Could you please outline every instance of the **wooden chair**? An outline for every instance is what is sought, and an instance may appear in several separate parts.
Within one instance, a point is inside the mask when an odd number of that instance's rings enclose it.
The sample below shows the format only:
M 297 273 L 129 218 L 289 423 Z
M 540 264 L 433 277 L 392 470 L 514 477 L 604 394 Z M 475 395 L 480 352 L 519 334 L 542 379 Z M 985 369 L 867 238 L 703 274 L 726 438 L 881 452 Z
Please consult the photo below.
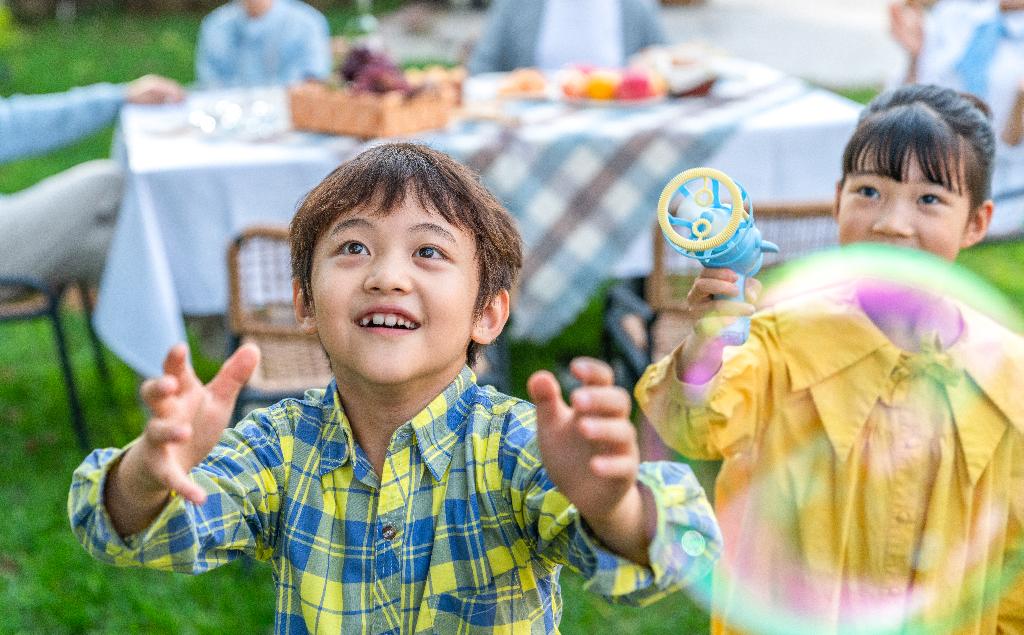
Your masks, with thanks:
M 229 290 L 229 327 L 234 348 L 251 341 L 261 349 L 261 360 L 237 401 L 235 416 L 236 422 L 244 408 L 253 404 L 266 405 L 287 397 L 301 397 L 307 389 L 327 386 L 332 375 L 327 358 L 317 338 L 301 331 L 294 317 L 292 306 L 292 290 L 288 230 L 284 227 L 255 226 L 245 230 L 231 243 L 228 253 Z
M 45 317 L 51 324 L 63 376 L 71 417 L 71 421 L 80 449 L 87 453 L 91 447 L 87 432 L 85 419 L 69 356 L 65 329 L 60 313 L 61 300 L 71 285 L 51 286 L 35 278 L 23 277 L 0 277 L 0 322 L 29 320 Z M 80 294 L 97 369 L 108 395 L 112 395 L 111 376 L 103 355 L 103 348 L 91 322 L 92 306 L 88 285 L 79 281 L 76 286 Z
M 658 224 L 654 222 L 652 231 L 653 249 L 652 269 L 640 292 L 629 282 L 614 285 L 607 295 L 604 314 L 604 333 L 605 355 L 615 368 L 618 383 L 629 390 L 633 388 L 648 365 L 670 353 L 682 340 L 693 324 L 685 299 L 687 293 L 700 268 L 699 264 L 676 253 L 668 247 Z M 838 232 L 833 215 L 833 200 L 823 201 L 755 203 L 755 221 L 764 238 L 780 246 L 780 254 L 765 254 L 765 267 L 775 266 L 787 260 L 836 245 Z M 641 422 L 641 451 L 645 459 L 667 458 L 670 454 L 646 421 Z M 704 472 L 718 470 L 716 465 L 705 466 L 700 462 L 691 462 L 701 481 L 706 480 Z

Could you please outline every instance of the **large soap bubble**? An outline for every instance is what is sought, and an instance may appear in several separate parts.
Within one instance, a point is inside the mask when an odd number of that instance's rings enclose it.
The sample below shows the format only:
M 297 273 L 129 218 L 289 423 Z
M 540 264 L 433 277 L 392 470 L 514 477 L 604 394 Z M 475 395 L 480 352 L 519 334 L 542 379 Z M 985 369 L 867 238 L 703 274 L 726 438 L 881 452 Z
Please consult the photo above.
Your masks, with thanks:
M 773 321 L 754 320 L 747 348 L 728 348 L 719 379 L 742 389 L 708 392 L 709 403 L 721 418 L 706 431 L 726 458 L 717 479 L 715 505 L 727 544 L 712 584 L 696 592 L 712 603 L 716 621 L 732 630 L 756 633 L 902 633 L 995 632 L 1000 612 L 1024 610 L 1024 344 L 1019 336 L 1024 323 L 1012 305 L 984 281 L 962 268 L 919 251 L 879 245 L 856 245 L 804 259 L 766 272 L 761 304 Z M 751 345 L 761 353 L 748 356 Z

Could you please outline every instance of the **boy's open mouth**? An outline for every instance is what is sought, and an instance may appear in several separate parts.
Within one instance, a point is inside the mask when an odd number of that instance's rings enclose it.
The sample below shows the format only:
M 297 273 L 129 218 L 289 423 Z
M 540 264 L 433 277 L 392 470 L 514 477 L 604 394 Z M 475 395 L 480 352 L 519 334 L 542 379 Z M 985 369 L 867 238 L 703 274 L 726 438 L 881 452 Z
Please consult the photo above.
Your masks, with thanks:
M 418 329 L 420 324 L 413 321 L 405 317 L 392 313 L 373 313 L 362 316 L 358 322 L 361 327 L 381 327 L 398 329 L 413 330 Z

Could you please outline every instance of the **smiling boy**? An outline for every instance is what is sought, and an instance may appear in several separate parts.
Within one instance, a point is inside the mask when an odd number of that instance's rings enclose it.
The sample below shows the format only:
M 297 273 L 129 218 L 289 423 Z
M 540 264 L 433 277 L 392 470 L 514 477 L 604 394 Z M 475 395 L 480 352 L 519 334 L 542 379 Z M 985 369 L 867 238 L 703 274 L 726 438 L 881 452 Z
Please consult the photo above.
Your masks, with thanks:
M 617 601 L 649 602 L 705 575 L 721 548 L 712 512 L 688 468 L 678 464 L 639 464 L 628 393 L 613 386 L 611 368 L 595 360 L 577 359 L 571 369 L 582 383 L 566 405 L 551 373 L 535 373 L 527 386 L 537 406 L 477 385 L 467 363 L 500 333 L 509 315 L 509 294 L 521 263 L 520 238 L 509 215 L 464 166 L 424 146 L 393 144 L 374 147 L 336 170 L 307 196 L 291 224 L 296 317 L 304 329 L 319 336 L 336 377 L 327 388 L 256 411 L 225 432 L 235 396 L 259 359 L 256 350 L 242 347 L 205 388 L 188 367 L 184 345 L 169 352 L 164 377 L 146 382 L 141 390 L 154 415 L 140 439 L 124 450 L 97 450 L 76 470 L 69 501 L 72 526 L 86 550 L 107 563 L 199 573 L 243 554 L 274 563 L 277 592 L 276 632 L 555 632 L 562 610 L 557 574 L 566 563 L 582 573 L 590 590 Z

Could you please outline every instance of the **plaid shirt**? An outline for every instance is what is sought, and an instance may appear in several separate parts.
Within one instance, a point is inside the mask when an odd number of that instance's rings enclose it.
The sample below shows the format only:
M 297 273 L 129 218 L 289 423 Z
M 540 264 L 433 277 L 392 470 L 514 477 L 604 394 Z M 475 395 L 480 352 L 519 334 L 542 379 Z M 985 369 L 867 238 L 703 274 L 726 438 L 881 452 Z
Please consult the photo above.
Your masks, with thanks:
M 642 464 L 639 478 L 652 491 L 657 508 L 657 534 L 650 547 L 651 568 L 642 567 L 601 548 L 569 501 L 555 489 L 540 461 L 535 432 L 535 408 L 530 404 L 478 385 L 467 367 L 443 393 L 393 434 L 380 478 L 354 440 L 333 381 L 327 390 L 308 391 L 303 401 L 288 399 L 253 413 L 229 431 L 191 475 L 210 495 L 201 507 L 175 496 L 148 529 L 124 540 L 117 534 L 101 501 L 106 473 L 124 450 L 95 450 L 75 472 L 69 498 L 69 513 L 74 531 L 85 548 L 97 558 L 113 564 L 199 573 L 245 554 L 274 564 L 277 593 L 277 633 L 333 632 L 383 633 L 556 632 L 562 608 L 557 576 L 563 563 L 580 571 L 589 589 L 614 601 L 641 603 L 652 601 L 707 575 L 721 549 L 720 534 L 703 492 L 686 466 L 673 463 Z

